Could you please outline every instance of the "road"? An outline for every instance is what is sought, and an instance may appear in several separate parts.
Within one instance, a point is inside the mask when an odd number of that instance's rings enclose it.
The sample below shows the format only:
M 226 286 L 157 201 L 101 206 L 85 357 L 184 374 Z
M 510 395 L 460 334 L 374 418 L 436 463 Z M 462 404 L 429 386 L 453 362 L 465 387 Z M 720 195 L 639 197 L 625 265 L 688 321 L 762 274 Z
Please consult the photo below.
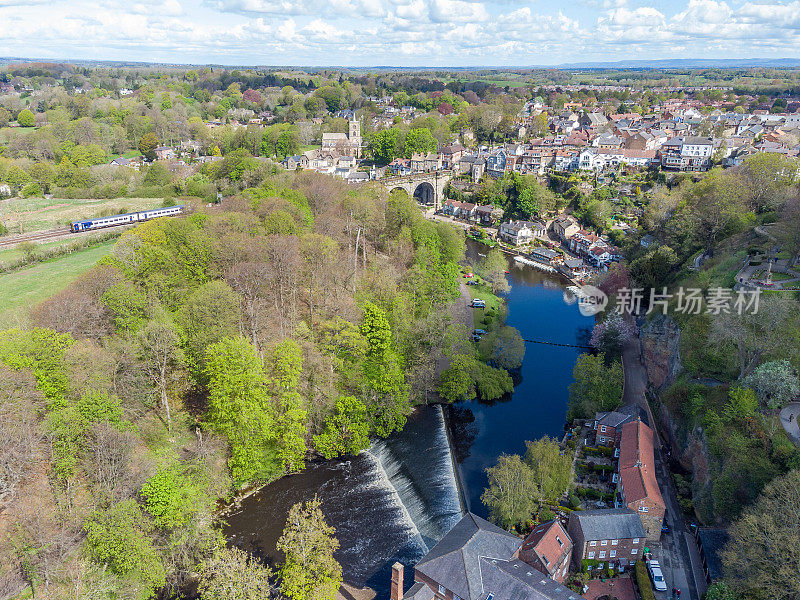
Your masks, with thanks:
M 800 428 L 798 425 L 798 417 L 800 417 L 800 402 L 792 402 L 782 409 L 780 415 L 780 420 L 788 436 L 795 444 L 800 446 Z
M 656 598 L 662 600 L 670 598 L 673 586 L 682 591 L 682 599 L 699 600 L 705 592 L 706 582 L 700 560 L 699 550 L 693 536 L 688 532 L 681 508 L 678 502 L 677 493 L 664 456 L 661 450 L 661 444 L 656 444 L 654 450 L 657 477 L 660 489 L 667 508 L 666 521 L 670 530 L 670 534 L 662 534 L 660 541 L 649 545 L 654 558 L 660 561 L 669 592 L 655 592 Z M 624 405 L 639 405 L 644 409 L 654 430 L 656 422 L 646 398 L 647 372 L 641 360 L 638 336 L 623 346 L 623 362 L 624 384 L 623 401 Z M 625 319 L 633 319 L 632 315 L 625 315 Z

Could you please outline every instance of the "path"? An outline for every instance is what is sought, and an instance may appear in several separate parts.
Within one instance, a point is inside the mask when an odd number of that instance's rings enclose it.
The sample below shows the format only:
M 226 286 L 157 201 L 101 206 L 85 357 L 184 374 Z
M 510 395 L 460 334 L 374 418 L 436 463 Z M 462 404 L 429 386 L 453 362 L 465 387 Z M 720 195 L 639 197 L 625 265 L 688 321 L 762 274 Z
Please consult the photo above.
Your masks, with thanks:
M 790 439 L 797 445 L 800 446 L 800 426 L 798 426 L 798 417 L 800 417 L 800 402 L 792 402 L 782 409 L 780 415 L 780 421 Z M 793 416 L 790 421 L 790 415 L 794 415 Z
M 669 589 L 675 586 L 684 592 L 682 597 L 688 600 L 699 600 L 705 591 L 706 580 L 702 570 L 696 541 L 689 533 L 683 518 L 683 512 L 677 498 L 677 492 L 660 444 L 655 444 L 654 453 L 657 477 L 660 489 L 667 508 L 666 521 L 670 528 L 670 534 L 662 534 L 660 542 L 650 545 L 655 558 L 660 561 Z M 647 414 L 651 426 L 657 431 L 654 416 L 645 395 L 647 384 L 647 372 L 641 360 L 639 340 L 637 335 L 623 347 L 622 357 L 624 378 L 623 404 L 628 405 L 637 405 L 643 408 Z M 669 593 L 655 592 L 656 597 L 660 600 L 668 598 Z M 632 321 L 633 317 L 626 313 L 625 318 Z

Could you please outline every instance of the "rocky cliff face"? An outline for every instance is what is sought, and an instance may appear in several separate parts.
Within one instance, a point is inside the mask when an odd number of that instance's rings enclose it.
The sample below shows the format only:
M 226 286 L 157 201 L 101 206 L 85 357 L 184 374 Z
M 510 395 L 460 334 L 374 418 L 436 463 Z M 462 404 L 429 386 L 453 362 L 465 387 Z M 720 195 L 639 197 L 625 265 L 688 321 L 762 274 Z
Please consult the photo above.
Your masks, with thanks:
M 656 390 L 660 391 L 674 382 L 676 377 L 683 369 L 679 354 L 680 329 L 677 323 L 669 317 L 662 315 L 658 315 L 645 323 L 640 328 L 640 337 L 641 352 L 648 375 L 648 381 Z

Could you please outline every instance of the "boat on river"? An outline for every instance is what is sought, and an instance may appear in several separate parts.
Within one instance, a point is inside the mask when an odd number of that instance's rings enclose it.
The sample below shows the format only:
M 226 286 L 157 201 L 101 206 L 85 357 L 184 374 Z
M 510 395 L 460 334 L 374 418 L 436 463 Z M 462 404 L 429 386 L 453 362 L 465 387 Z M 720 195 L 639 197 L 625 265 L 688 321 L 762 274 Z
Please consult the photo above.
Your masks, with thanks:
M 537 261 L 532 260 L 519 255 L 514 257 L 515 262 L 529 266 L 549 273 L 553 273 L 557 272 L 555 268 L 549 265 L 544 264 Z

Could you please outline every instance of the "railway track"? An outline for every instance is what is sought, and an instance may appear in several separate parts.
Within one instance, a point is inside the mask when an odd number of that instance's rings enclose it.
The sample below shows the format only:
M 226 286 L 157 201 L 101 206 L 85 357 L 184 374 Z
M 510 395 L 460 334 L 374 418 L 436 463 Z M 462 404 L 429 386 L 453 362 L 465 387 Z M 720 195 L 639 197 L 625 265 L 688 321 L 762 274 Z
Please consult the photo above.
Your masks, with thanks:
M 65 227 L 63 228 L 12 235 L 0 237 L 0 248 L 9 248 L 25 242 L 37 243 L 66 236 L 71 234 L 70 228 Z

